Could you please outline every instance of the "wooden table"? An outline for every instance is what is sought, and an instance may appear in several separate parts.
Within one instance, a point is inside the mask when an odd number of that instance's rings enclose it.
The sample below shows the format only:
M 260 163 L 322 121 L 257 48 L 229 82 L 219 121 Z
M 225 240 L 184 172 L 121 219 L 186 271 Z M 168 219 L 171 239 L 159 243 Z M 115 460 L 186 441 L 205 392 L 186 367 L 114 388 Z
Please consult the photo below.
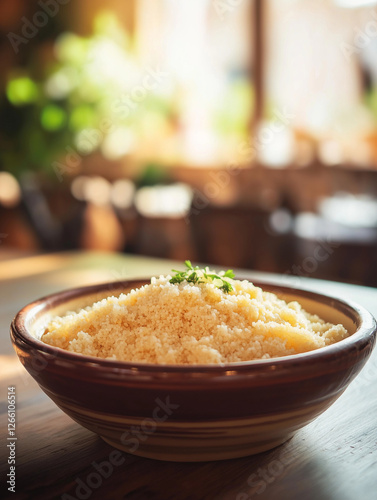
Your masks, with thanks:
M 200 499 L 245 500 L 251 498 L 290 500 L 377 500 L 377 349 L 359 376 L 329 410 L 295 435 L 289 442 L 273 450 L 256 456 L 220 462 L 194 463 L 165 463 L 125 454 L 110 476 L 89 489 L 81 486 L 89 482 L 97 464 L 109 459 L 112 448 L 95 435 L 76 424 L 50 401 L 20 364 L 13 351 L 9 338 L 9 325 L 14 315 L 22 306 L 38 297 L 63 289 L 79 285 L 168 272 L 176 263 L 146 258 L 96 253 L 69 253 L 15 259 L 0 262 L 1 379 L 1 431 L 3 436 L 1 450 L 1 498 L 38 499 L 64 498 L 139 499 Z M 6 435 L 7 389 L 10 385 L 15 387 L 17 396 L 16 494 L 7 492 L 6 475 L 9 471 Z M 377 316 L 377 289 L 299 278 L 300 284 L 358 301 Z M 250 278 L 276 279 L 276 276 L 260 273 L 244 272 Z M 279 281 L 286 282 L 289 278 L 281 276 Z

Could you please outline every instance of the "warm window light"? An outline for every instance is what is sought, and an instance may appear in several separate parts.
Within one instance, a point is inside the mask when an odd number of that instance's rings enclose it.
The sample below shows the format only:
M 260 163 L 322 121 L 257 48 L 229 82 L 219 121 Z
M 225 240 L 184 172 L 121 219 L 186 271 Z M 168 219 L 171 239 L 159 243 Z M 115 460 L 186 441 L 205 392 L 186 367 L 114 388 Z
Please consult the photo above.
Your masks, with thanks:
M 183 217 L 188 214 L 191 206 L 192 195 L 192 191 L 187 185 L 179 183 L 167 186 L 142 187 L 136 194 L 135 201 L 136 208 L 140 214 L 146 217 L 157 217 L 178 218 Z
M 294 151 L 295 147 L 293 130 L 286 128 L 283 124 L 278 124 L 277 128 L 273 127 L 277 124 L 266 122 L 262 124 L 262 125 L 256 138 L 256 142 L 255 146 L 257 153 L 258 160 L 265 165 L 272 168 L 283 168 L 293 161 Z
M 11 208 L 17 206 L 20 201 L 21 197 L 21 191 L 18 182 L 14 176 L 7 172 L 0 172 L 0 204 L 7 208 Z
M 335 3 L 341 7 L 348 8 L 359 8 L 368 6 L 375 5 L 377 4 L 377 0 L 335 0 Z
M 216 138 L 215 133 L 211 130 L 209 126 L 203 126 L 202 124 L 198 124 L 198 128 L 194 126 L 195 122 L 194 119 L 187 127 L 185 131 L 183 145 L 183 150 L 185 161 L 193 166 L 211 165 L 215 161 L 216 149 Z
M 104 157 L 110 160 L 116 160 L 121 158 L 130 152 L 133 144 L 133 136 L 129 128 L 123 127 L 119 127 L 105 137 L 101 146 L 101 152 L 103 153 Z
M 199 74 L 202 76 L 208 74 L 208 53 L 206 50 L 207 25 L 208 11 L 210 4 L 210 0 L 192 0 L 189 2 L 181 2 L 177 3 L 176 0 L 165 0 L 166 13 L 169 24 L 169 30 L 165 44 L 166 54 L 166 60 L 170 71 L 174 72 L 174 76 L 183 83 L 194 87 L 200 83 L 200 79 L 198 79 L 194 76 Z
M 138 81 L 138 68 L 135 62 L 130 59 L 128 53 L 113 40 L 104 38 L 96 40 L 91 51 L 91 61 L 87 68 L 88 75 L 101 81 L 112 81 L 122 83 L 127 87 L 130 85 L 137 85 Z M 100 67 L 101 74 L 97 73 Z

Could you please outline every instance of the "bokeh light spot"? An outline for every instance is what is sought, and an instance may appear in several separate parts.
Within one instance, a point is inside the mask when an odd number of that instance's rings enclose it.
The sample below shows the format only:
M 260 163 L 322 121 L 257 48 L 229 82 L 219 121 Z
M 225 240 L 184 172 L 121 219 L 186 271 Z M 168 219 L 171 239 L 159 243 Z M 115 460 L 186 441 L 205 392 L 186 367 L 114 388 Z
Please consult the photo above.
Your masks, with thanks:
M 38 97 L 38 89 L 36 84 L 28 77 L 20 77 L 12 80 L 8 83 L 6 91 L 8 99 L 13 105 L 17 106 L 21 106 L 25 105 L 30 104 L 36 101 Z
M 48 105 L 42 110 L 41 117 L 41 123 L 44 129 L 48 131 L 56 131 L 61 129 L 64 125 L 66 121 L 66 113 L 61 107 L 54 105 Z

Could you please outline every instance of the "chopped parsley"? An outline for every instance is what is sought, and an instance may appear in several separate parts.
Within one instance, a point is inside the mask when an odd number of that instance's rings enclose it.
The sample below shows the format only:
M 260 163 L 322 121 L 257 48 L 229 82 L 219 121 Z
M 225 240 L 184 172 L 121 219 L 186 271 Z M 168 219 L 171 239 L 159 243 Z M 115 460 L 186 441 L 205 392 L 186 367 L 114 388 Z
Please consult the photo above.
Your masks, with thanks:
M 184 281 L 195 284 L 206 283 L 211 283 L 226 293 L 233 291 L 232 280 L 235 276 L 232 270 L 220 271 L 218 274 L 210 271 L 208 267 L 201 269 L 197 266 L 193 267 L 190 261 L 186 260 L 185 262 L 186 270 L 182 271 L 176 270 L 171 270 L 176 274 L 170 279 L 170 283 L 174 284 L 178 284 Z

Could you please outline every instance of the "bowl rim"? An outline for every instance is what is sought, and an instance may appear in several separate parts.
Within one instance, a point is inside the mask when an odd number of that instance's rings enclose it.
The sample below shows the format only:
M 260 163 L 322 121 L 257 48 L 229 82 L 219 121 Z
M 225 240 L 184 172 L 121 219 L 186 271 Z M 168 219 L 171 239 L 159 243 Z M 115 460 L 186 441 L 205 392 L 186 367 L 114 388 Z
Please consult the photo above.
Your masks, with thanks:
M 128 290 L 150 283 L 150 277 L 143 277 L 129 280 L 115 281 L 67 289 L 47 295 L 32 302 L 23 307 L 16 315 L 11 324 L 11 339 L 14 346 L 21 344 L 25 347 L 67 362 L 110 370 L 129 371 L 148 374 L 152 372 L 164 372 L 182 374 L 193 374 L 197 372 L 222 373 L 229 371 L 235 373 L 263 368 L 274 370 L 278 368 L 283 369 L 293 365 L 304 365 L 310 361 L 323 363 L 339 357 L 353 350 L 359 351 L 372 342 L 372 349 L 376 341 L 377 324 L 373 315 L 364 307 L 355 302 L 325 293 L 316 292 L 306 287 L 284 285 L 277 281 L 249 280 L 245 278 L 234 278 L 248 281 L 268 292 L 295 295 L 320 302 L 335 308 L 352 319 L 356 324 L 356 331 L 348 337 L 336 343 L 307 352 L 272 358 L 217 364 L 160 364 L 144 362 L 122 361 L 95 357 L 72 352 L 47 344 L 31 335 L 25 325 L 31 314 L 37 316 L 43 311 L 47 311 L 55 306 L 71 300 L 107 290 L 111 292 L 124 288 Z

